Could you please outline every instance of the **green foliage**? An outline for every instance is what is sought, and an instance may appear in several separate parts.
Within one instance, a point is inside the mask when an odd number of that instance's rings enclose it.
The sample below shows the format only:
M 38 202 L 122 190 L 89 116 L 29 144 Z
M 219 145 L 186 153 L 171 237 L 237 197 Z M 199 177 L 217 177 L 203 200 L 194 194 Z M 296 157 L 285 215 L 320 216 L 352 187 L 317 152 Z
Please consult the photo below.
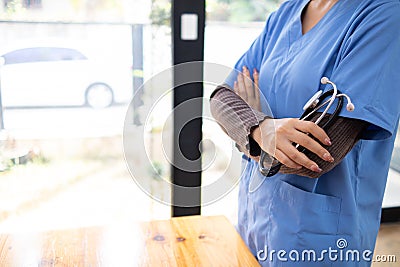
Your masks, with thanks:
M 277 9 L 279 5 L 283 0 L 206 0 L 207 20 L 212 21 L 246 22 L 255 21 L 264 21 L 268 15 L 268 14 Z M 122 7 L 122 0 L 68 0 L 71 6 L 75 12 L 82 11 L 91 13 L 114 10 L 115 11 L 120 11 Z M 171 6 L 171 0 L 151 0 L 151 8 L 150 19 L 153 25 L 163 25 L 170 26 Z M 27 10 L 23 5 L 23 0 L 13 0 L 8 2 L 4 14 L 0 15 L 0 18 L 14 18 L 17 16 L 24 16 Z M 136 0 L 128 0 L 132 2 Z
M 9 2 L 8 2 L 5 8 L 6 13 L 10 15 L 23 12 L 25 10 L 22 3 L 22 0 L 13 0 Z
M 151 10 L 150 17 L 152 24 L 157 25 L 165 25 L 170 26 L 171 8 L 171 1 L 169 0 L 152 0 Z
M 246 22 L 255 21 L 264 21 L 270 13 L 277 9 L 282 0 L 206 0 L 207 20 L 212 21 Z M 171 7 L 171 0 L 152 0 L 152 8 L 150 16 L 153 25 L 170 25 Z

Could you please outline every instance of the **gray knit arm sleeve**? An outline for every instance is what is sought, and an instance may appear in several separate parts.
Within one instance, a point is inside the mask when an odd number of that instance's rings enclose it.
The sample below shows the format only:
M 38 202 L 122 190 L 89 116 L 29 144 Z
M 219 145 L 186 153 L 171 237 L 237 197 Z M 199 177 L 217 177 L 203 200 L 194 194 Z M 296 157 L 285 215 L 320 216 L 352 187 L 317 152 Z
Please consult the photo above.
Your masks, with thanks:
M 264 120 L 269 117 L 261 112 L 253 109 L 239 96 L 234 91 L 223 86 L 218 86 L 211 95 L 210 104 L 211 113 L 221 127 L 228 136 L 236 142 L 237 146 L 242 152 L 246 152 L 253 156 L 257 156 L 261 154 L 261 149 L 257 143 L 250 136 L 251 131 Z

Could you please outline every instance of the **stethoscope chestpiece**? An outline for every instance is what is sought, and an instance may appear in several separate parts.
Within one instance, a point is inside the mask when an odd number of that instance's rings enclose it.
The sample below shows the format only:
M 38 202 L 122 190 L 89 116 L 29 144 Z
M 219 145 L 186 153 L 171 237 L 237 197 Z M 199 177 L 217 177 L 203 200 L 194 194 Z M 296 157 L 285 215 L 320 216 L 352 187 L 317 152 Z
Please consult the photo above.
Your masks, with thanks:
M 306 111 L 307 109 L 316 107 L 319 102 L 319 99 L 323 92 L 324 91 L 320 90 L 314 94 L 306 103 L 303 107 L 303 110 Z

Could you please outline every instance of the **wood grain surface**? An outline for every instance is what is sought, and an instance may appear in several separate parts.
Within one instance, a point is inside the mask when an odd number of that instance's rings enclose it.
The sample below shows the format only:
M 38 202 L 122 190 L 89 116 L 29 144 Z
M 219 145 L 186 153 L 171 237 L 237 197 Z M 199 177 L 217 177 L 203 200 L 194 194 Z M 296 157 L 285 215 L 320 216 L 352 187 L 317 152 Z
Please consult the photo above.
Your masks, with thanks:
M 396 267 L 400 266 L 400 222 L 395 223 L 386 223 L 381 225 L 379 231 L 375 248 L 374 255 L 374 260 L 371 266 L 374 267 Z
M 137 224 L 122 224 L 104 227 L 94 227 L 78 229 L 36 233 L 4 234 L 0 235 L 0 266 L 24 267 L 29 266 L 140 266 L 158 267 L 193 266 L 239 266 L 250 267 L 259 265 L 234 228 L 224 216 L 205 217 L 201 216 L 191 216 L 162 221 L 154 221 Z

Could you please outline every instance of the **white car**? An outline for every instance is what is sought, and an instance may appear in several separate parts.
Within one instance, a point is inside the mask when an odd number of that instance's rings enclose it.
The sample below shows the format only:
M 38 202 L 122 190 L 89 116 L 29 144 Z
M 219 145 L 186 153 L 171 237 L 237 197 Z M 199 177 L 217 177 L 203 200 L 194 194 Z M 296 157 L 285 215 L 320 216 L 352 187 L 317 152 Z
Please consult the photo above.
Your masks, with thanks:
M 126 103 L 130 101 L 132 96 L 132 73 L 130 67 L 104 65 L 88 59 L 83 53 L 74 48 L 56 47 L 29 47 L 11 51 L 2 55 L 1 78 L 1 88 L 3 107 L 64 106 L 86 105 L 98 108 L 110 106 L 114 103 Z

